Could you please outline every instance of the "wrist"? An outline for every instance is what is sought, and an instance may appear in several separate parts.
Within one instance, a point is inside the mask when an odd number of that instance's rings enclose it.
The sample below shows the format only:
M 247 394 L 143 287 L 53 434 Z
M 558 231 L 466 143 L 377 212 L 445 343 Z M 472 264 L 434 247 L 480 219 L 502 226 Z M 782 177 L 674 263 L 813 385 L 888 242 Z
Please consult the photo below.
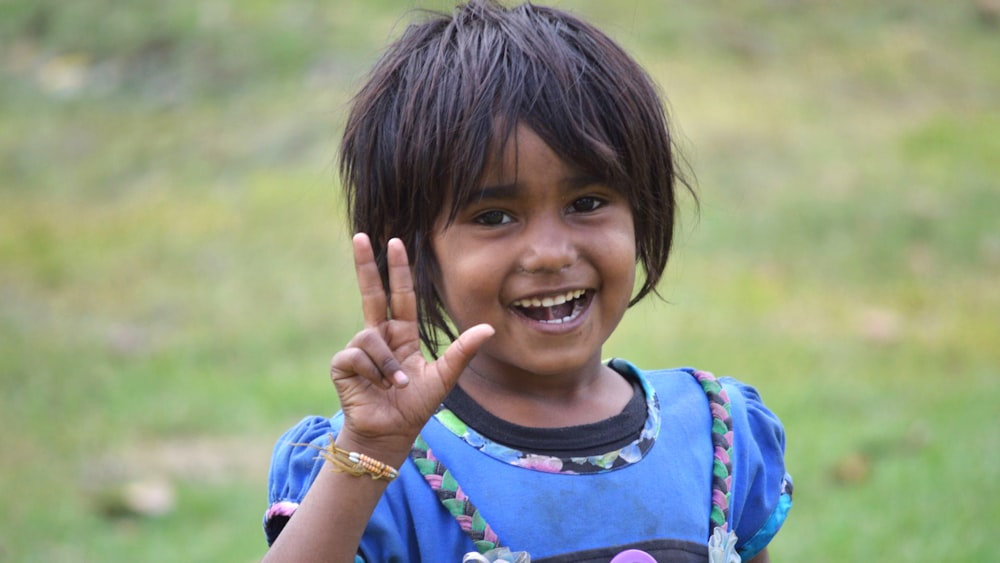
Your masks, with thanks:
M 408 458 L 413 445 L 413 440 L 397 437 L 368 437 L 354 433 L 345 427 L 337 436 L 335 442 L 337 447 L 345 450 L 362 454 L 397 468 Z

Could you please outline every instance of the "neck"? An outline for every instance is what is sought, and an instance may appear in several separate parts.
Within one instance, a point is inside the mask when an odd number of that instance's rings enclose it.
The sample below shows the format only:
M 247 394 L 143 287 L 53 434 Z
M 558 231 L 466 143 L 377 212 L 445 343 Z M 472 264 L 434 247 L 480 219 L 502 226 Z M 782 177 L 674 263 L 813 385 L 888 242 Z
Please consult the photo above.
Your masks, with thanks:
M 548 376 L 532 375 L 517 377 L 498 377 L 491 371 L 473 362 L 460 377 L 459 384 L 469 396 L 491 414 L 509 422 L 523 426 L 543 428 L 553 428 L 595 423 L 619 414 L 632 396 L 632 388 L 625 378 L 610 368 L 598 362 L 594 368 L 578 373 Z

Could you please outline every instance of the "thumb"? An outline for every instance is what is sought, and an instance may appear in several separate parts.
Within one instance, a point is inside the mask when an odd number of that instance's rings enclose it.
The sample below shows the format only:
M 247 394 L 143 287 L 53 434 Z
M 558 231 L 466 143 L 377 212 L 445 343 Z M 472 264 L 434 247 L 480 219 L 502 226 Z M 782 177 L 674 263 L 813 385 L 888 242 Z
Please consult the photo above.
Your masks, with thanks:
M 444 353 L 435 363 L 439 376 L 450 390 L 461 374 L 484 343 L 495 334 L 495 329 L 488 324 L 480 324 L 469 328 L 464 332 L 446 349 Z

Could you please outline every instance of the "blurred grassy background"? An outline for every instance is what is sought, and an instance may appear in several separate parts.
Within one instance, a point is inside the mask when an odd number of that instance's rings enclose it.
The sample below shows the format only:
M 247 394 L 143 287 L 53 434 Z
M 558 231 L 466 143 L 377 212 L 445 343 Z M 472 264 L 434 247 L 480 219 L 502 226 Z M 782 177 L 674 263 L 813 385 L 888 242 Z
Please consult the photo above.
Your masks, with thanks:
M 260 527 L 270 446 L 282 431 L 306 413 L 330 413 L 337 408 L 326 361 L 361 324 L 332 160 L 348 95 L 414 3 L 405 0 L 345 1 L 3 0 L 0 4 L 0 402 L 0 561 L 254 561 L 265 549 Z M 1000 398 L 1000 8 L 993 1 L 865 2 L 565 0 L 557 4 L 587 16 L 627 46 L 655 76 L 666 93 L 703 199 L 699 215 L 689 208 L 661 303 L 649 300 L 632 311 L 605 351 L 649 367 L 693 365 L 752 381 L 788 426 L 788 464 L 796 479 L 796 508 L 772 549 L 775 561 L 986 561 L 999 556 L 990 531 L 1000 520 L 1000 443 L 991 414 Z

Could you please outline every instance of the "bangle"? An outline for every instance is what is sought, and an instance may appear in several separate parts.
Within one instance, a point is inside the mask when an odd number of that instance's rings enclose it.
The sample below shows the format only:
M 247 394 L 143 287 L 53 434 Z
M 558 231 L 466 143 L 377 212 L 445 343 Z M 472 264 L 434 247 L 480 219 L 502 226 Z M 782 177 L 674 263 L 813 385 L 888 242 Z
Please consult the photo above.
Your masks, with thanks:
M 399 475 L 398 470 L 382 462 L 364 454 L 348 451 L 337 447 L 333 435 L 330 435 L 329 445 L 321 450 L 320 456 L 331 463 L 331 469 L 336 472 L 345 472 L 355 476 L 368 475 L 374 480 L 384 479 L 389 483 Z

